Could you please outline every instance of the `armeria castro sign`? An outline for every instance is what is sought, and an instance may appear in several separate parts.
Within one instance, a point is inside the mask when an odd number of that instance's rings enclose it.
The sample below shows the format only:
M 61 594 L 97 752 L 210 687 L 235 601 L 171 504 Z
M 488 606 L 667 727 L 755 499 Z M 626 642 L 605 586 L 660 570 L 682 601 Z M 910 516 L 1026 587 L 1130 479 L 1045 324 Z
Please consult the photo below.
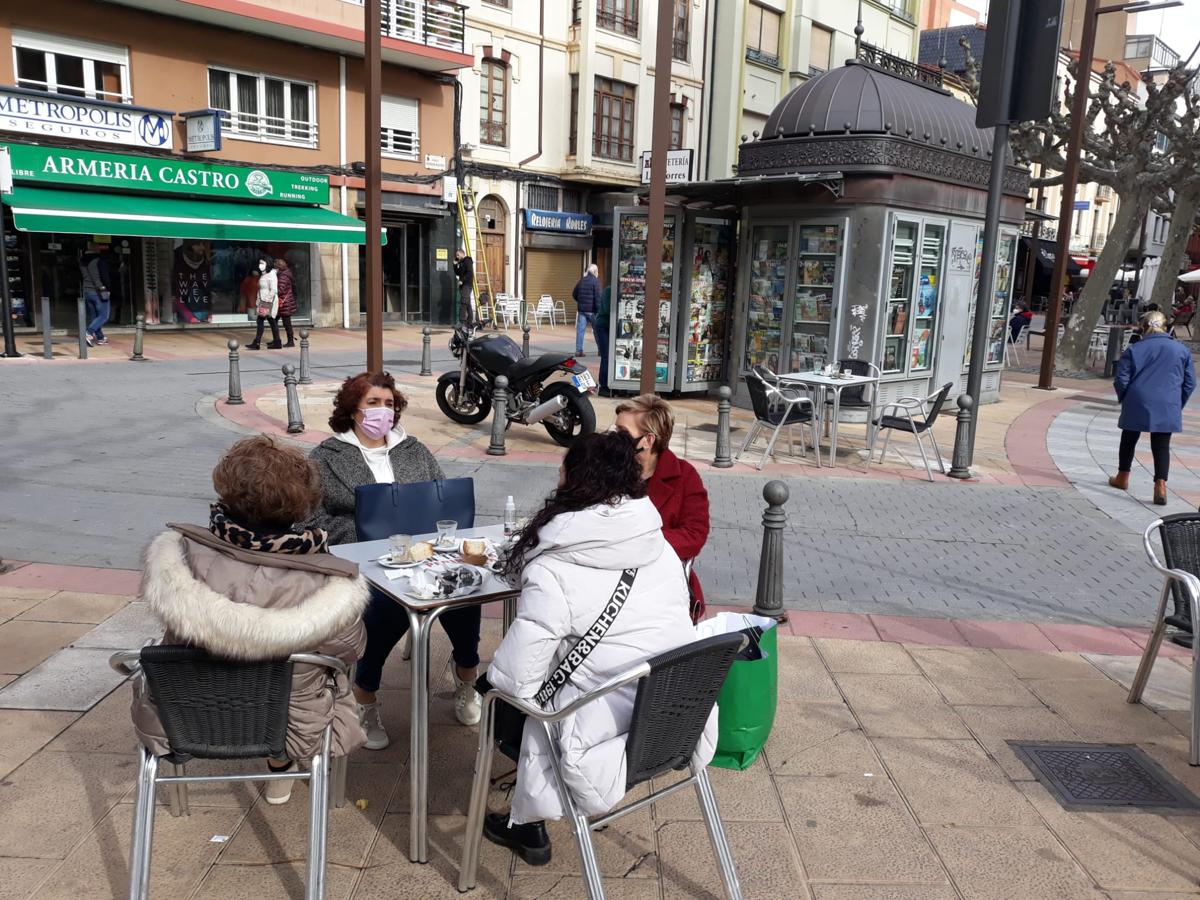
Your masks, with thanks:
M 592 230 L 592 218 L 589 214 L 531 209 L 525 209 L 525 228 L 532 231 L 546 231 L 571 234 L 583 236 L 590 235 Z
M 176 157 L 144 157 L 21 144 L 10 144 L 14 182 L 129 191 L 181 194 L 207 197 L 327 205 L 329 200 L 329 181 L 326 175 L 230 166 Z
M 73 98 L 58 94 L 11 87 L 0 87 L 0 130 L 20 132 L 41 137 L 65 138 L 148 148 L 171 150 L 173 145 L 173 113 L 122 104 Z

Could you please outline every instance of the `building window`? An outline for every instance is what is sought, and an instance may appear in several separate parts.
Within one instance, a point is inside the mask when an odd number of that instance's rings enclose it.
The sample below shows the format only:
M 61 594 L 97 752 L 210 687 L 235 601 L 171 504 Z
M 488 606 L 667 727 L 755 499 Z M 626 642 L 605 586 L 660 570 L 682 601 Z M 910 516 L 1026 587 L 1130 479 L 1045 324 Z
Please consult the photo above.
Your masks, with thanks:
M 392 96 L 383 96 L 381 108 L 381 153 L 387 157 L 414 161 L 419 159 L 419 103 L 416 99 Z
M 688 51 L 690 28 L 690 12 L 692 0 L 675 0 L 673 23 L 673 33 L 672 54 L 674 59 L 686 62 L 688 58 Z
M 507 67 L 502 61 L 494 59 L 484 59 L 481 68 L 480 95 L 480 138 L 482 143 L 501 146 L 507 146 Z
M 526 199 L 527 207 L 536 209 L 549 210 L 559 210 L 559 188 L 552 185 L 528 184 L 526 191 Z
M 581 191 L 573 189 L 564 189 L 562 193 L 562 210 L 566 212 L 583 212 L 583 196 Z
M 312 84 L 265 75 L 209 68 L 209 105 L 221 112 L 222 129 L 231 136 L 244 139 L 301 144 L 314 147 L 317 142 L 317 127 L 315 113 L 315 89 Z
M 579 108 L 579 78 L 577 74 L 571 74 L 570 79 L 569 148 L 568 153 L 572 156 L 577 154 Z
M 79 97 L 115 102 L 132 102 L 129 80 L 127 51 L 123 48 L 92 43 L 72 38 L 14 31 L 12 37 L 16 83 L 21 87 Z
M 635 86 L 602 78 L 595 78 L 593 152 L 597 157 L 620 161 L 631 162 L 633 158 L 635 111 Z
M 637 38 L 639 21 L 638 10 L 638 0 L 598 0 L 597 13 L 597 24 L 601 27 Z
M 779 66 L 779 39 L 781 14 L 751 2 L 748 7 L 746 34 L 746 55 L 747 59 L 773 66 Z
M 686 106 L 682 104 L 671 104 L 670 111 L 670 142 L 669 149 L 676 150 L 684 148 L 684 140 L 686 116 Z
M 818 75 L 828 70 L 831 64 L 833 35 L 833 31 L 813 23 L 811 30 L 809 68 L 809 75 Z

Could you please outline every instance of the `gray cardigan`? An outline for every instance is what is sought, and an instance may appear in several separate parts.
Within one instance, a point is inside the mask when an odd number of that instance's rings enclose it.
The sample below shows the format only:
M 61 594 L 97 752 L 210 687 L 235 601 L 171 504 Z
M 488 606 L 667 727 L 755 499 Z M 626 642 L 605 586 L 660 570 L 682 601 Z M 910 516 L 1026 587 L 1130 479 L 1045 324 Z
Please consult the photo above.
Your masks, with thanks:
M 316 447 L 310 455 L 320 473 L 323 488 L 321 504 L 314 519 L 306 524 L 324 529 L 328 533 L 330 545 L 357 541 L 355 522 L 355 488 L 361 485 L 374 484 L 375 480 L 360 450 L 336 437 L 330 437 Z M 409 436 L 393 448 L 389 454 L 396 483 L 403 484 L 445 479 L 440 466 L 429 450 L 416 438 Z

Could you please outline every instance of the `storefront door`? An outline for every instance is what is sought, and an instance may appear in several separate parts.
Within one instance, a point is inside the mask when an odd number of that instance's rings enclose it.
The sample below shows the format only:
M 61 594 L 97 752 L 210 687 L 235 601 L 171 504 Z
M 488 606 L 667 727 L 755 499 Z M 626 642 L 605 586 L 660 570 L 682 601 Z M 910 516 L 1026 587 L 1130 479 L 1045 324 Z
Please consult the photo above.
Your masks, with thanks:
M 415 222 L 390 222 L 385 225 L 387 242 L 383 249 L 384 315 L 387 320 L 409 322 L 430 322 L 427 291 L 423 290 L 425 268 L 423 226 Z M 359 248 L 360 271 L 365 271 L 365 252 Z M 360 311 L 365 312 L 365 302 L 360 292 Z

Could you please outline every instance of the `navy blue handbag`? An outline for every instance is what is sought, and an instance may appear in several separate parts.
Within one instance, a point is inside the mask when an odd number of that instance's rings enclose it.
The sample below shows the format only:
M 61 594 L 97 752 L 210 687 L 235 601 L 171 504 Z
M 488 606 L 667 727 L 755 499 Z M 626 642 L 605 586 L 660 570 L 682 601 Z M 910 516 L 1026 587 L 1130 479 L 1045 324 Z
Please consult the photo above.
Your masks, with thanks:
M 454 519 L 461 529 L 474 527 L 475 507 L 473 479 L 466 477 L 405 484 L 377 483 L 358 486 L 355 490 L 355 522 L 358 541 L 385 539 L 394 534 L 420 535 L 436 532 L 438 520 Z

